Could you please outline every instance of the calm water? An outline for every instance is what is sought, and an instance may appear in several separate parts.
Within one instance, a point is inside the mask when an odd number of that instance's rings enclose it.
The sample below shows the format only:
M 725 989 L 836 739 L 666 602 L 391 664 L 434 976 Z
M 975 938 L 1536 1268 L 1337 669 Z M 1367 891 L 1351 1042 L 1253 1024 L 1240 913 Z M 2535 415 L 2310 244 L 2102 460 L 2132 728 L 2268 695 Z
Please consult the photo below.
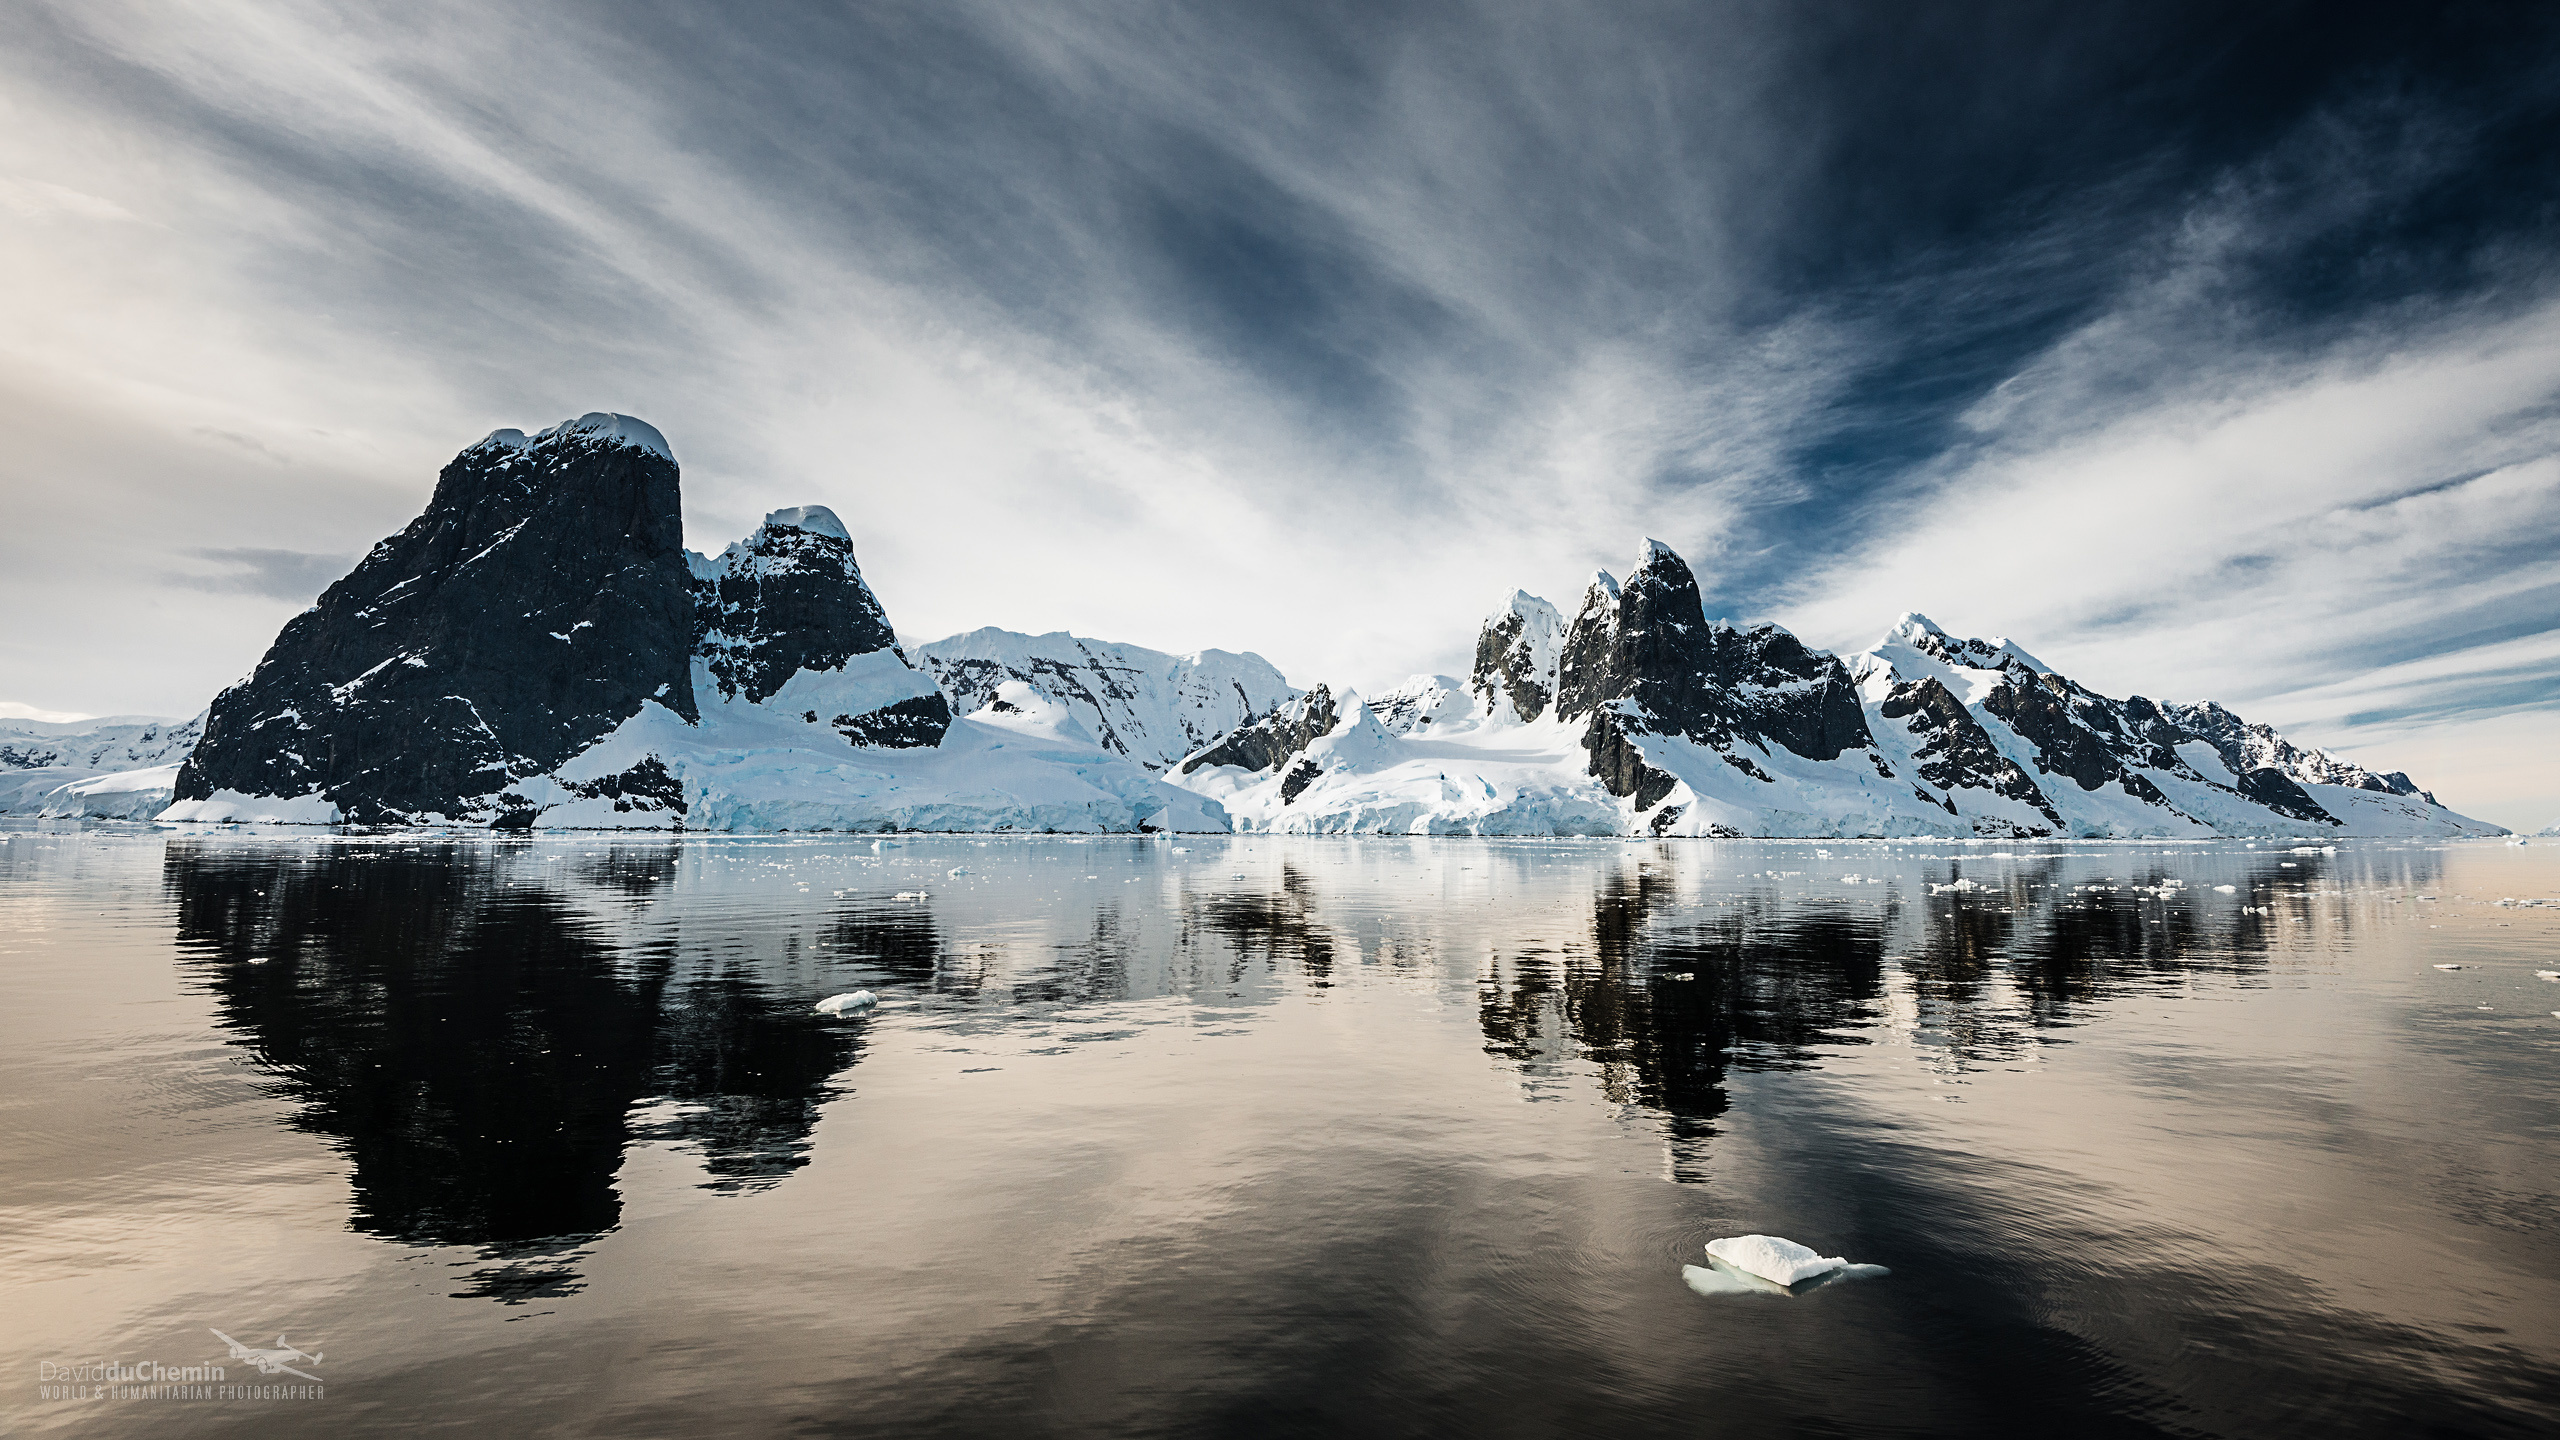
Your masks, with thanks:
M 518 841 L 23 827 L 0 835 L 0 1102 L 4 1102 L 0 1427 L 12 1434 L 987 1435 L 2549 1434 L 2560 1422 L 2560 1004 L 2560 910 L 2489 902 L 2560 896 L 2560 846 L 2173 846 L 1277 840 L 912 840 L 889 850 L 841 837 Z M 40 1365 L 222 1362 L 214 1330 L 318 1354 L 319 1394 L 51 1398 Z M 1699 1294 L 1682 1277 L 1709 1238 L 1775 1232 L 1893 1273 L 1791 1296 Z M 817 998 L 864 987 L 885 1004 L 846 1020 L 812 1013 Z

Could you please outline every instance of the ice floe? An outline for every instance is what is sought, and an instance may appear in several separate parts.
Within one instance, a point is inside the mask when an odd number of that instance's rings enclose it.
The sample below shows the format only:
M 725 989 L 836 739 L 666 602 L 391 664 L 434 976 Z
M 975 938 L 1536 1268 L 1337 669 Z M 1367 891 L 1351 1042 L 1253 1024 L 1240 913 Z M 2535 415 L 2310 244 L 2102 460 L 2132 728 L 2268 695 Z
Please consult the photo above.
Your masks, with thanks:
M 877 1004 L 877 997 L 873 992 L 862 990 L 828 997 L 817 1002 L 814 1008 L 818 1013 L 833 1014 L 843 1014 L 852 1011 L 870 1008 Z
M 1845 1267 L 1849 1263 L 1840 1257 L 1824 1257 L 1800 1243 L 1777 1236 L 1754 1234 L 1716 1239 L 1704 1246 L 1709 1256 L 1782 1286 L 1792 1286 L 1815 1276 Z

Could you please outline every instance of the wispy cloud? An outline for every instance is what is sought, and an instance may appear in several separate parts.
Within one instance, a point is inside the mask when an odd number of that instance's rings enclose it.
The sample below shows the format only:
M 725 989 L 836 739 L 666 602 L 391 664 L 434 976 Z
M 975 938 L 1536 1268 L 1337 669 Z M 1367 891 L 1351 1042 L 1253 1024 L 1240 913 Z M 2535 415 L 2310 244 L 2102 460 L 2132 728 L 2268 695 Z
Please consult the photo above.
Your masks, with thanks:
M 2197 39 L 2149 10 L 2018 24 L 1926 6 L 1847 23 L 1793 6 L 1194 8 L 1142 4 L 772 7 L 711 18 L 641 5 L 537 16 L 493 5 L 364 15 L 323 3 L 212 4 L 181 10 L 25 4 L 9 56 L 0 206 L 41 220 L 1 231 L 0 408 L 16 438 L 0 479 L 26 500 L 0 545 L 0 598 L 49 619 L 0 657 L 116 709 L 187 710 L 250 663 L 327 555 L 355 553 L 414 513 L 444 460 L 482 432 L 610 407 L 659 424 L 683 459 L 694 543 L 721 545 L 775 504 L 823 501 L 845 515 L 901 631 L 920 636 L 988 624 L 1263 651 L 1297 676 L 1369 683 L 1461 662 L 1484 608 L 1512 584 L 1563 596 L 1654 533 L 1697 560 L 1719 607 L 1857 644 L 1905 607 L 2020 638 L 2110 689 L 2217 693 L 2328 733 L 2511 705 L 2490 674 L 2414 679 L 2362 708 L 2311 694 L 2346 673 L 2505 643 L 2550 627 L 2552 324 L 2530 172 L 2494 162 L 2541 93 L 2423 83 L 2397 30 L 2313 73 L 2275 22 Z M 241 564 L 227 581 L 180 562 L 219 553 Z
M 328 585 L 351 569 L 357 557 L 255 547 L 202 548 L 189 552 L 192 556 L 227 568 L 212 575 L 180 575 L 174 582 L 191 588 L 244 593 L 306 604 L 315 600 Z

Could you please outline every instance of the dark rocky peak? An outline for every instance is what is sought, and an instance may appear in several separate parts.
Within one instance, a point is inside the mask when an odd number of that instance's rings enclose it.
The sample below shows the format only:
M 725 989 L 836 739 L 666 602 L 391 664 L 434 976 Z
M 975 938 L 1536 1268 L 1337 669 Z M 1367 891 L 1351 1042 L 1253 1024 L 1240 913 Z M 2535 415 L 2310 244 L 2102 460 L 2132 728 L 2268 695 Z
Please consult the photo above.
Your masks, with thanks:
M 1901 724 L 1918 742 L 1912 752 L 1920 780 L 1942 792 L 1935 796 L 1919 791 L 1921 801 L 1945 807 L 1952 815 L 1961 811 L 1946 792 L 1976 788 L 2032 806 L 2045 817 L 2051 830 L 2061 827 L 2061 818 L 2024 768 L 2000 752 L 1990 736 L 1961 701 L 1934 676 L 1896 683 L 1879 707 L 1879 718 L 1888 724 Z
M 694 647 L 723 698 L 762 703 L 801 670 L 836 670 L 856 656 L 897 649 L 894 631 L 860 572 L 849 535 L 832 511 L 820 505 L 775 510 L 753 533 L 714 558 L 690 557 L 694 602 Z
M 2217 703 L 2209 700 L 2187 705 L 2164 706 L 2164 717 L 2186 736 L 2209 743 L 2233 773 L 2244 776 L 2257 769 L 2272 769 L 2296 782 L 2328 784 L 2383 793 L 2412 796 L 2436 805 L 2435 797 L 2419 788 L 2404 772 L 2379 773 L 2321 749 L 2294 745 L 2269 725 L 2249 722 Z
M 1179 770 L 1184 774 L 1208 766 L 1236 766 L 1255 771 L 1271 770 L 1315 740 L 1333 732 L 1342 717 L 1328 685 L 1319 684 L 1261 720 L 1238 728 L 1180 763 Z
M 1538 719 L 1554 701 L 1564 624 L 1557 608 L 1541 598 L 1514 589 L 1503 609 L 1487 620 L 1479 635 L 1469 687 L 1488 716 L 1525 721 Z
M 251 676 L 213 701 L 201 740 L 177 782 L 179 799 L 206 799 L 218 790 L 264 796 L 326 795 L 354 820 L 481 816 L 511 780 L 547 771 L 611 731 L 652 699 L 693 720 L 689 665 L 692 610 L 681 532 L 678 468 L 662 436 L 633 418 L 597 412 L 531 435 L 504 429 L 466 449 L 444 468 L 427 509 L 404 530 L 382 542 L 281 633 Z
M 1852 679 L 1838 658 L 1808 648 L 1775 624 L 1740 629 L 1707 621 L 1691 567 L 1666 545 L 1649 539 L 1638 565 L 1621 587 L 1603 575 L 1595 582 L 1561 645 L 1555 713 L 1569 720 L 1626 700 L 1656 733 L 1680 734 L 1728 753 L 1737 745 L 1777 744 L 1805 758 L 1828 761 L 1871 742 Z

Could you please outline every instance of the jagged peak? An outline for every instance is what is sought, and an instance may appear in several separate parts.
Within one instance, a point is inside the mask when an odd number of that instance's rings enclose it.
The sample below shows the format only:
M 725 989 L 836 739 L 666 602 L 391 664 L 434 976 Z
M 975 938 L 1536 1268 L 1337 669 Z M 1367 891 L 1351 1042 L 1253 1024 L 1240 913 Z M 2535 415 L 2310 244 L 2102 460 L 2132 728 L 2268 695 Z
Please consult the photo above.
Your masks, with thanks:
M 1953 635 L 1923 613 L 1906 611 L 1883 636 L 1876 648 L 1899 646 L 1915 649 L 1945 663 L 1974 669 L 2003 670 L 2015 663 L 2037 674 L 2051 673 L 2050 667 L 2005 637 L 1961 638 Z
M 826 506 L 811 505 L 781 508 L 769 513 L 761 524 L 764 529 L 795 529 L 850 542 L 849 532 L 832 510 Z
M 1613 603 L 1621 594 L 1620 582 L 1608 570 L 1600 569 L 1593 573 L 1586 595 L 1586 604 L 1590 595 L 1604 596 Z
M 1496 613 L 1496 620 L 1503 614 L 1517 615 L 1527 621 L 1542 618 L 1561 621 L 1560 613 L 1553 604 L 1541 597 L 1533 595 L 1523 589 L 1514 588 L 1505 598 Z
M 1625 583 L 1630 586 L 1646 586 L 1695 587 L 1696 581 L 1693 569 L 1680 554 L 1662 541 L 1648 537 L 1642 541 L 1637 562 Z

